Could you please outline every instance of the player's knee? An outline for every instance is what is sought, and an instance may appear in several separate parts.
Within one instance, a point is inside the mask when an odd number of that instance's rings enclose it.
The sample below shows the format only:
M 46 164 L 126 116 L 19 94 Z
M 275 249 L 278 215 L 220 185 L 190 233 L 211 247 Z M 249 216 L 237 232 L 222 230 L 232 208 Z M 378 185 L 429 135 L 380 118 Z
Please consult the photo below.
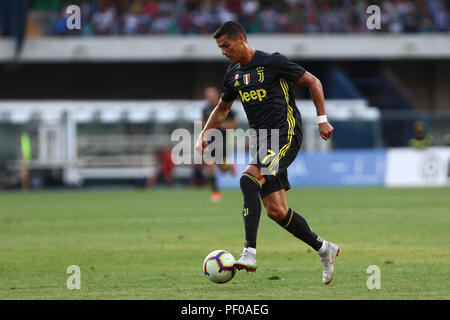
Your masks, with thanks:
M 266 207 L 266 212 L 269 217 L 273 220 L 278 222 L 284 219 L 286 215 L 287 211 L 285 208 L 274 203 L 268 203 Z
M 240 187 L 242 191 L 253 189 L 257 190 L 260 186 L 260 185 L 257 179 L 250 175 L 250 174 L 245 173 L 241 175 L 240 182 Z

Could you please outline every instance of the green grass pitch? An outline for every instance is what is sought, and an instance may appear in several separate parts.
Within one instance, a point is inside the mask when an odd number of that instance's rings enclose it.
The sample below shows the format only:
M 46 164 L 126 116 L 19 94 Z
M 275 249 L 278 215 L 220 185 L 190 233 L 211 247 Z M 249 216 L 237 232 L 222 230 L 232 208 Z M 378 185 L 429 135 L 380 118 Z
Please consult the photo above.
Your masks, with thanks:
M 224 191 L 222 203 L 210 203 L 208 190 L 186 190 L 182 189 L 145 191 L 137 190 L 108 191 L 6 192 L 0 193 L 0 299 L 449 299 L 450 231 L 450 188 L 423 188 L 400 189 L 368 188 L 320 189 L 295 189 L 288 192 L 288 204 L 305 217 L 314 231 L 323 237 L 340 245 L 342 252 L 336 261 L 336 274 L 333 282 L 327 287 L 321 283 L 322 266 L 316 252 L 271 221 L 263 210 L 258 236 L 258 271 L 254 274 L 239 271 L 231 282 L 224 284 L 216 284 L 207 280 L 202 273 L 202 263 L 205 256 L 215 249 L 226 249 L 238 258 L 244 242 L 244 231 L 241 213 L 242 197 L 239 190 Z M 78 265 L 81 271 L 81 290 L 68 290 L 66 284 L 69 275 L 66 271 L 69 265 Z M 381 271 L 381 289 L 368 290 L 367 279 L 372 275 L 366 271 L 370 265 L 377 265 Z

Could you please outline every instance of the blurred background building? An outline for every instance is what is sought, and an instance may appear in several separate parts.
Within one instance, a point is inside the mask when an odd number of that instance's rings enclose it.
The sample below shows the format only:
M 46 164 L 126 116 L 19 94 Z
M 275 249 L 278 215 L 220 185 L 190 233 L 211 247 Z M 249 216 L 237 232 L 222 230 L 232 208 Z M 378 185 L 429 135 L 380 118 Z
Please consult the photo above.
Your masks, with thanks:
M 293 167 L 293 175 L 298 174 L 299 185 L 324 185 L 327 180 L 313 180 L 314 164 L 323 157 L 330 164 L 328 177 L 335 174 L 330 183 L 352 185 L 449 184 L 450 81 L 450 2 L 445 0 L 384 0 L 362 1 L 338 0 L 286 0 L 282 1 L 238 0 L 95 0 L 90 1 L 28 0 L 5 0 L 0 2 L 0 188 L 16 188 L 22 184 L 24 163 L 29 173 L 30 188 L 67 185 L 112 184 L 142 185 L 158 171 L 156 151 L 174 144 L 170 134 L 179 127 L 192 132 L 205 104 L 203 89 L 208 86 L 219 86 L 229 62 L 222 56 L 211 34 L 226 20 L 238 20 L 247 30 L 249 43 L 255 48 L 270 52 L 281 52 L 317 76 L 323 83 L 329 118 L 335 128 L 335 135 L 330 143 L 321 142 L 316 131 L 314 106 L 306 88 L 296 87 L 295 92 L 305 127 L 304 162 Z M 182 165 L 174 168 L 174 184 L 188 185 L 192 175 L 192 166 Z M 72 30 L 67 27 L 69 5 L 79 5 L 81 28 Z M 368 29 L 369 5 L 380 7 L 380 29 Z M 241 119 L 242 129 L 247 126 L 240 101 L 236 101 L 233 108 Z M 24 149 L 23 133 L 29 136 L 29 150 Z M 411 182 L 413 175 L 409 170 L 417 170 L 417 179 Z M 225 176 L 222 185 L 234 185 Z M 392 176 L 401 170 L 401 177 Z M 348 170 L 354 175 L 344 176 Z

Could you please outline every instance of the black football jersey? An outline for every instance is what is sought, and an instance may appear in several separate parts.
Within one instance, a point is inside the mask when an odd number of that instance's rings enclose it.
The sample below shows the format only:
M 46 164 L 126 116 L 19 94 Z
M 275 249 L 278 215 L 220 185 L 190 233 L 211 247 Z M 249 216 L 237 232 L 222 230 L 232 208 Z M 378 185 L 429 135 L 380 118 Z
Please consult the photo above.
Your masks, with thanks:
M 305 69 L 290 60 L 285 56 L 279 53 L 268 54 L 257 49 L 252 59 L 248 64 L 243 66 L 238 63 L 232 63 L 228 68 L 222 83 L 222 100 L 227 101 L 232 101 L 237 98 L 241 100 L 249 122 L 249 126 L 254 129 L 279 129 L 280 136 L 287 135 L 302 135 L 301 128 L 301 115 L 295 103 L 293 92 L 293 85 L 305 74 Z

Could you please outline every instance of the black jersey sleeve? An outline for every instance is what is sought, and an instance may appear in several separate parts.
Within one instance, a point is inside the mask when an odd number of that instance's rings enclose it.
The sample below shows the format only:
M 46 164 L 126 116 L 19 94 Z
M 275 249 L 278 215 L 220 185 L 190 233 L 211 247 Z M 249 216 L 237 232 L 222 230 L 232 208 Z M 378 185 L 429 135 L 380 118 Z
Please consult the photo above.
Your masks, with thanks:
M 284 77 L 289 80 L 295 82 L 299 80 L 303 75 L 307 71 L 296 63 L 291 61 L 285 56 L 277 52 L 272 55 L 272 65 L 280 77 Z
M 230 84 L 232 75 L 230 70 L 232 65 L 230 65 L 227 70 L 226 72 L 221 86 L 222 94 L 221 98 L 223 101 L 230 102 L 235 100 L 237 96 L 237 92 L 232 88 Z

